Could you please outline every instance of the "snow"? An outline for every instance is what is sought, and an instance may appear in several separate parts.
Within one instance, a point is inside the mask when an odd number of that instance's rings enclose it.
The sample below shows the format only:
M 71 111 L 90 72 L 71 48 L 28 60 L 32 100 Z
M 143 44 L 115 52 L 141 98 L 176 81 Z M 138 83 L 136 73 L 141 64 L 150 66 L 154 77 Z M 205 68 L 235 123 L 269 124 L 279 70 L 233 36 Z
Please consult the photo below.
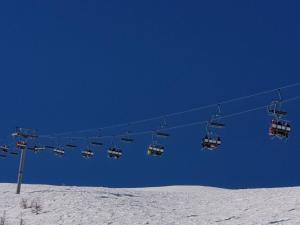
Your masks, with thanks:
M 155 225 L 204 225 L 208 224 L 229 225 L 250 225 L 259 224 L 264 225 L 272 224 L 279 225 L 300 224 L 300 188 L 255 189 L 243 190 L 232 190 L 195 186 L 179 186 L 152 188 L 120 189 L 106 188 L 33 185 L 23 185 L 22 194 L 19 196 L 15 194 L 16 184 L 0 184 L 0 218 L 6 211 L 6 220 L 8 225 L 20 225 L 20 215 L 24 220 L 26 225 L 140 225 L 144 224 Z M 39 202 L 43 208 L 39 215 L 32 213 L 32 209 L 23 209 L 20 204 L 23 198 L 30 204 L 33 200 Z

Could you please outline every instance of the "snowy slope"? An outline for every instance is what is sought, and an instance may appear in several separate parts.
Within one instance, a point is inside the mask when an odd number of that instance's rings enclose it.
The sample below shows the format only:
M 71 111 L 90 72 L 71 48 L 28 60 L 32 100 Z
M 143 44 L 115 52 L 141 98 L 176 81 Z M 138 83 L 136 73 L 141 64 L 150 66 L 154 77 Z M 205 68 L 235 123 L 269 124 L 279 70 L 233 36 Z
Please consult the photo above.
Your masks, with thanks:
M 33 185 L 23 185 L 23 195 L 19 196 L 14 194 L 15 190 L 15 184 L 0 184 L 0 218 L 5 210 L 6 212 L 7 225 L 19 225 L 21 213 L 26 225 L 59 225 L 63 224 L 70 225 L 139 225 L 146 224 L 165 225 L 214 224 L 223 225 L 232 224 L 236 225 L 269 224 L 300 224 L 300 188 L 263 189 L 243 190 L 228 190 L 204 187 L 191 187 L 181 186 L 156 188 L 128 189 L 95 188 Z M 25 199 L 29 202 L 36 200 L 41 202 L 42 212 L 37 215 L 33 214 L 31 208 L 23 209 L 20 205 L 21 199 Z

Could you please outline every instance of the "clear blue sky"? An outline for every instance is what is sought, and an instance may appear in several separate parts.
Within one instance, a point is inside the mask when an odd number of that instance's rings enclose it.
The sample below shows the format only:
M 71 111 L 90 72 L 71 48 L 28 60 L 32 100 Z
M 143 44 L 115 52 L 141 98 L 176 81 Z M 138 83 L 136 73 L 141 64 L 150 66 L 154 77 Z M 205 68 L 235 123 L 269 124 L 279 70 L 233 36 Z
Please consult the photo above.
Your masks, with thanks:
M 31 1 L 12 0 L 0 2 L 0 68 L 1 124 L 0 135 L 4 137 L 13 131 L 15 126 L 35 127 L 42 133 L 51 133 L 92 128 L 146 118 L 245 95 L 300 81 L 300 37 L 300 5 L 298 1 L 117 1 L 77 1 Z M 294 131 L 287 143 L 269 139 L 267 132 L 270 118 L 262 111 L 228 120 L 226 130 L 221 132 L 225 143 L 219 152 L 202 152 L 200 144 L 205 128 L 200 126 L 172 132 L 172 138 L 166 141 L 166 155 L 159 159 L 146 157 L 146 148 L 152 139 L 148 136 L 141 137 L 136 144 L 124 148 L 124 158 L 118 162 L 107 159 L 105 150 L 98 151 L 95 159 L 88 161 L 81 159 L 78 151 L 69 153 L 65 159 L 55 158 L 50 152 L 37 155 L 29 154 L 26 161 L 25 182 L 34 183 L 123 187 L 173 185 L 206 185 L 231 188 L 287 186 L 300 185 L 299 160 L 300 155 L 299 140 L 300 131 L 299 102 L 286 105 Z M 0 182 L 15 182 L 18 163 L 17 157 L 0 161 Z M 250 101 L 227 105 L 223 108 L 225 114 L 267 103 L 274 97 L 270 95 Z M 214 109 L 171 120 L 169 124 L 207 118 Z M 295 89 L 284 92 L 285 98 L 300 94 L 300 90 Z

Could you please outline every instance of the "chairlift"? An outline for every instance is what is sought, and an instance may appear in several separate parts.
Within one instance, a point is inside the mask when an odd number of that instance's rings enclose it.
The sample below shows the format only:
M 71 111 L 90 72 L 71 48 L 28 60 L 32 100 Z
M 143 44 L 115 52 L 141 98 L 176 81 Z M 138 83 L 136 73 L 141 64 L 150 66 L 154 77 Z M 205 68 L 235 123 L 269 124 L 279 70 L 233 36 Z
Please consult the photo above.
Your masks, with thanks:
M 2 153 L 6 153 L 6 155 L 9 151 L 9 146 L 7 145 L 2 145 L 1 147 L 0 145 L 0 150 Z
M 221 138 L 218 136 L 214 137 L 209 135 L 207 135 L 203 138 L 202 143 L 203 150 L 204 149 L 211 150 L 216 150 L 222 143 Z
M 225 125 L 226 124 L 215 121 L 212 121 L 211 120 L 210 125 L 211 128 L 220 129 L 225 127 Z
M 26 139 L 33 139 L 38 138 L 38 136 L 35 130 L 34 129 L 26 128 L 21 128 L 17 127 L 15 132 L 13 133 L 12 134 L 13 137 L 23 138 Z
M 129 129 L 125 134 L 121 136 L 120 141 L 124 143 L 129 144 L 133 143 L 135 141 L 134 138 L 131 137 L 131 132 Z
M 162 156 L 164 152 L 165 148 L 163 145 L 157 144 L 150 144 L 148 148 L 147 153 L 150 156 Z
M 56 156 L 63 157 L 65 154 L 65 150 L 62 148 L 55 148 L 53 151 Z
M 32 147 L 28 147 L 28 149 L 35 153 L 38 153 L 45 150 L 47 148 L 45 147 L 36 145 Z
M 134 142 L 134 139 L 130 136 L 130 132 L 129 131 L 127 132 L 126 133 L 122 138 L 121 136 L 121 141 L 125 143 L 130 144 Z
M 134 142 L 134 139 L 125 137 L 122 137 L 121 140 L 122 142 L 130 144 Z
M 8 153 L 15 156 L 19 155 L 19 152 L 14 149 Z
M 157 137 L 162 138 L 166 138 L 170 137 L 170 134 L 166 132 L 160 131 L 156 131 L 155 134 Z
M 108 149 L 108 157 L 114 159 L 118 159 L 122 157 L 123 153 L 121 149 L 116 147 L 112 147 Z
M 277 91 L 278 95 L 278 99 L 273 100 L 271 103 L 268 107 L 268 111 L 269 115 L 274 117 L 278 119 L 282 117 L 287 116 L 288 112 L 282 110 L 282 98 L 281 91 L 279 88 Z
M 94 152 L 92 150 L 88 149 L 87 149 L 83 151 L 82 150 L 81 154 L 83 158 L 89 159 L 93 157 L 94 157 Z
M 7 157 L 9 150 L 9 146 L 7 145 L 4 145 L 0 146 L 0 157 L 5 158 Z
M 77 148 L 78 146 L 74 144 L 66 144 L 65 146 L 69 148 Z
M 209 122 L 209 126 L 210 128 L 219 129 L 225 128 L 225 124 L 221 122 L 221 115 L 222 117 L 221 111 L 221 107 L 218 103 L 217 108 L 217 112 L 213 115 L 212 116 Z
M 221 113 L 221 108 L 219 104 L 218 106 L 217 113 L 212 116 L 210 120 L 211 121 L 208 121 L 206 128 L 206 134 L 204 138 L 202 140 L 202 148 L 208 150 L 216 150 L 221 146 L 222 142 L 221 137 L 217 135 L 215 130 L 217 129 L 221 129 L 225 127 L 225 124 L 220 121 Z
M 280 139 L 286 139 L 288 138 L 291 131 L 292 130 L 291 127 L 290 123 L 288 121 L 282 120 L 273 119 L 270 126 L 269 131 L 269 136 L 272 137 L 276 137 Z
M 159 130 L 158 128 L 155 132 L 155 136 L 159 138 L 166 138 L 170 137 L 170 135 L 167 131 L 167 127 L 168 125 L 166 120 L 164 117 L 164 119 L 159 128 Z
M 276 137 L 279 139 L 286 139 L 290 136 L 289 135 L 292 130 L 290 122 L 286 120 L 285 120 L 281 118 L 285 116 L 288 114 L 287 112 L 282 110 L 282 100 L 281 89 L 277 90 L 278 94 L 278 99 L 272 101 L 268 108 L 268 111 L 269 115 L 273 117 L 269 129 L 269 136 L 272 138 Z
M 104 143 L 98 142 L 93 141 L 92 143 L 91 141 L 91 145 L 97 146 L 100 147 L 104 145 Z

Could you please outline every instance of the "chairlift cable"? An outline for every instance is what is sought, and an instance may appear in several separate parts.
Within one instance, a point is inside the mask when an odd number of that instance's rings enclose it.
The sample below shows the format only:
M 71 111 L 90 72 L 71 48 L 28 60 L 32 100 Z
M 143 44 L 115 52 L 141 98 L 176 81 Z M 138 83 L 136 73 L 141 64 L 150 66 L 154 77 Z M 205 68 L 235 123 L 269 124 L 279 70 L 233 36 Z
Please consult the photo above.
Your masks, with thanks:
M 235 117 L 250 113 L 256 111 L 267 109 L 269 105 L 262 105 L 264 106 L 260 106 L 246 110 L 229 114 L 222 116 L 219 117 L 219 119 L 226 119 Z M 199 121 L 195 122 L 182 124 L 180 125 L 168 127 L 161 129 L 163 131 L 168 131 L 186 128 L 196 126 L 204 125 L 208 123 L 210 121 L 206 120 L 202 120 L 204 121 Z M 143 131 L 133 132 L 129 135 L 134 136 L 140 136 L 152 134 L 156 131 L 154 130 L 145 130 Z M 91 139 L 107 139 L 118 138 L 122 136 L 123 135 L 106 135 L 108 136 L 94 137 L 88 137 Z M 282 101 L 282 103 L 288 103 L 293 101 L 300 100 L 300 95 L 295 97 L 287 99 Z M 78 136 L 79 137 L 58 137 L 61 139 L 69 139 L 86 140 L 86 137 L 82 137 Z M 58 138 L 56 137 L 48 137 L 51 138 Z
M 300 86 L 300 82 L 297 82 L 292 84 L 273 89 L 268 90 L 259 92 L 245 96 L 234 98 L 227 100 L 222 101 L 217 103 L 205 105 L 198 107 L 193 108 L 186 110 L 172 113 L 140 120 L 130 122 L 126 123 L 123 123 L 107 126 L 100 128 L 88 129 L 76 131 L 65 132 L 61 133 L 57 133 L 50 135 L 41 135 L 41 137 L 62 136 L 72 134 L 79 134 L 84 133 L 93 132 L 101 130 L 114 129 L 125 127 L 131 125 L 136 125 L 145 123 L 171 117 L 178 116 L 189 113 L 195 112 L 214 107 L 217 105 L 223 105 L 252 98 L 263 95 L 269 94 L 275 91 L 287 89 L 295 87 Z

